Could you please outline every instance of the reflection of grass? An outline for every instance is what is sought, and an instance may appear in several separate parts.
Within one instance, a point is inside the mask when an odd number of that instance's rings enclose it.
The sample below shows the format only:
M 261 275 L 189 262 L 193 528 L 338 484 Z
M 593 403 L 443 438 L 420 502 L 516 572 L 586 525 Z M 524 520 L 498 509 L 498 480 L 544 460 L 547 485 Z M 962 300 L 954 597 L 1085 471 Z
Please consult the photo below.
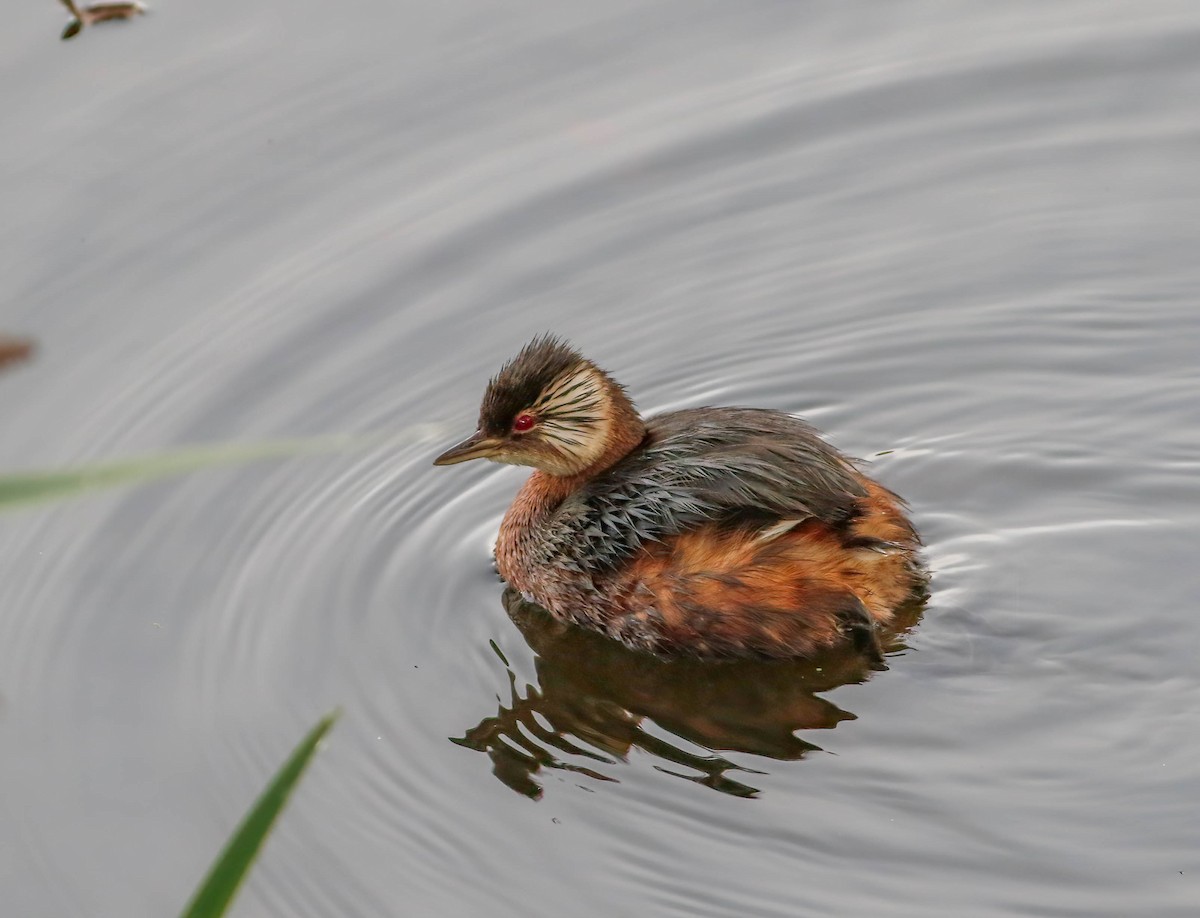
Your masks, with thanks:
M 262 793 L 229 841 L 183 913 L 182 918 L 216 918 L 225 914 L 236 893 L 294 787 L 304 772 L 319 743 L 335 722 L 339 712 L 334 712 L 323 719 L 307 734 Z
M 68 497 L 78 493 L 125 484 L 147 481 L 206 468 L 270 458 L 329 451 L 362 442 L 348 437 L 328 437 L 305 440 L 277 441 L 255 444 L 230 444 L 189 449 L 121 461 L 48 471 L 29 471 L 0 474 L 0 511 L 23 505 Z

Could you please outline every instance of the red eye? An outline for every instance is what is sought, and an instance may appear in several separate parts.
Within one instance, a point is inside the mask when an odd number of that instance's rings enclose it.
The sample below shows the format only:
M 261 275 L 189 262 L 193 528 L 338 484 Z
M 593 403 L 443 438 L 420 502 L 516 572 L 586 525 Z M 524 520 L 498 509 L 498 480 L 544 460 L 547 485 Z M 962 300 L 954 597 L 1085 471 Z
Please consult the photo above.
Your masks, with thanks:
M 517 416 L 514 420 L 512 426 L 514 431 L 520 432 L 524 432 L 532 429 L 535 424 L 535 420 L 533 416 L 527 413 L 524 413 Z

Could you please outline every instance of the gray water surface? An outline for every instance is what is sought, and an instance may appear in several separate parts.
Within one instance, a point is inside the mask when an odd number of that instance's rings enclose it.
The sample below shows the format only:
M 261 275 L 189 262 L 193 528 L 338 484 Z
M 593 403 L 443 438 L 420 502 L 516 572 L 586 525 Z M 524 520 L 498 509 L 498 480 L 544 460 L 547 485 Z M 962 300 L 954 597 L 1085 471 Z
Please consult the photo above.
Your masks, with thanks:
M 365 448 L 218 469 L 0 515 L 0 880 L 6 916 L 176 915 L 254 795 L 308 727 L 333 706 L 345 711 L 235 905 L 235 915 L 1193 916 L 1200 907 L 1200 569 L 1194 560 L 1200 533 L 1200 10 L 1194 2 L 811 3 L 618 0 L 614 3 L 157 3 L 150 15 L 58 42 L 64 14 L 52 1 L 7 4 L 0 48 L 0 331 L 36 337 L 39 359 L 0 378 L 0 469 L 39 468 L 158 452 L 183 445 L 381 431 L 388 437 Z M 703 404 L 767 405 L 804 415 L 911 502 L 934 576 L 922 619 L 896 641 L 887 672 L 864 672 L 840 657 L 775 669 L 703 671 L 657 666 L 551 629 L 505 599 L 489 563 L 493 535 L 524 470 L 478 464 L 435 470 L 432 456 L 471 428 L 486 378 L 531 335 L 556 330 L 616 374 L 646 412 Z

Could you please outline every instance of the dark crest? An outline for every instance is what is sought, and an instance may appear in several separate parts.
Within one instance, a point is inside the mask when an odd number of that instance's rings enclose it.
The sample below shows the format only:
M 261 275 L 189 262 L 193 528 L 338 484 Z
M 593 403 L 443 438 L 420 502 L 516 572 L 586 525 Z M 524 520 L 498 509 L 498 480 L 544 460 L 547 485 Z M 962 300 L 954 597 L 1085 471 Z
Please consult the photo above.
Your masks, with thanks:
M 534 404 L 547 386 L 568 371 L 586 362 L 578 352 L 561 340 L 547 333 L 534 339 L 525 346 L 518 355 L 504 365 L 488 386 L 481 405 L 479 427 L 492 436 L 509 431 L 515 414 Z

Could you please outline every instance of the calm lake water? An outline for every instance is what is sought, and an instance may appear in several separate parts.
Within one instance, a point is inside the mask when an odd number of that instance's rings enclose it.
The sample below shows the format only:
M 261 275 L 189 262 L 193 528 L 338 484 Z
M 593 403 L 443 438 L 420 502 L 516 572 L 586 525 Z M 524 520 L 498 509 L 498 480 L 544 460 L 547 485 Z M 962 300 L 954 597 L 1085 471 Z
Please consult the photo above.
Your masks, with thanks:
M 0 330 L 38 339 L 39 359 L 0 378 L 0 469 L 49 468 L 209 443 L 383 432 L 364 448 L 230 466 L 5 513 L 0 519 L 0 879 L 6 916 L 163 916 L 177 913 L 250 801 L 308 727 L 336 705 L 344 712 L 235 905 L 235 915 L 1196 916 L 1200 904 L 1200 60 L 1200 7 L 1193 1 L 842 4 L 618 0 L 612 3 L 174 2 L 59 43 L 65 13 L 50 0 L 13 0 L 0 33 Z M 804 415 L 911 501 L 934 575 L 923 615 L 874 674 L 838 654 L 809 664 L 715 668 L 654 663 L 556 628 L 505 596 L 489 565 L 492 537 L 524 470 L 478 464 L 435 470 L 432 456 L 472 428 L 486 378 L 531 335 L 547 329 L 564 335 L 626 383 L 644 411 L 708 404 L 768 405 Z

